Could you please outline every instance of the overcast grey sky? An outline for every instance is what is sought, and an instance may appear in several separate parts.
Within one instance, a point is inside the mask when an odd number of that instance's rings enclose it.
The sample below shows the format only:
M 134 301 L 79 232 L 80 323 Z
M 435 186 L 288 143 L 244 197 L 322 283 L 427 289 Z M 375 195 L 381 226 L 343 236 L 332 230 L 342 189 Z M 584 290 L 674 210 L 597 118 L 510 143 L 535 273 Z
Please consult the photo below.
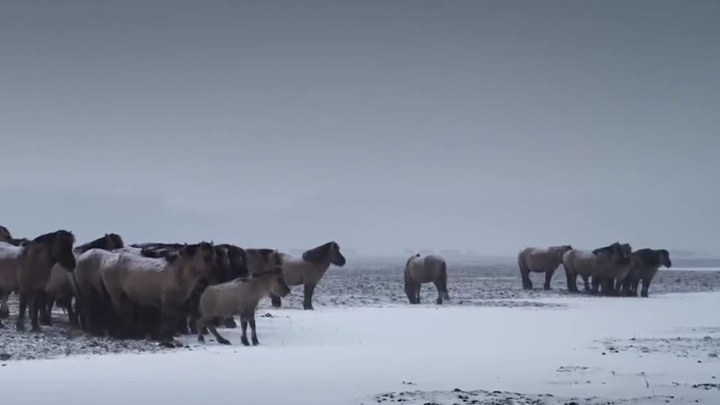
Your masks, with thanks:
M 719 252 L 720 56 L 720 1 L 324 1 L 85 1 L 22 1 L 0 3 L 0 222 L 20 236 L 33 236 L 60 227 L 72 229 L 82 241 L 113 230 L 131 241 L 190 241 L 205 239 L 285 249 L 311 247 L 332 239 L 362 253 L 404 253 L 404 249 L 455 248 L 487 254 L 515 254 L 522 246 L 567 243 L 588 248 L 622 239 L 638 247 L 661 247 Z

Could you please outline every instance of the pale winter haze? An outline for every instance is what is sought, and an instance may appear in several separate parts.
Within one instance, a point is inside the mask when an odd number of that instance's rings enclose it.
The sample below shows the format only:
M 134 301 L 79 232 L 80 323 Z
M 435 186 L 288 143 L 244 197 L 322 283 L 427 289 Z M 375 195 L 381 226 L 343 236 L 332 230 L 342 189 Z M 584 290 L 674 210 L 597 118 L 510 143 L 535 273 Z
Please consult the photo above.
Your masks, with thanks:
M 0 172 L 0 222 L 19 236 L 31 237 L 61 227 L 73 230 L 81 241 L 105 232 L 118 232 L 130 242 L 215 240 L 286 249 L 312 247 L 332 239 L 360 254 L 403 254 L 406 249 L 460 249 L 495 255 L 514 255 L 522 246 L 570 243 L 579 247 L 594 247 L 621 240 L 633 245 L 718 253 L 718 175 L 720 76 L 720 3 L 713 1 L 675 2 L 440 2 L 422 1 L 304 2 L 128 1 L 120 3 L 19 1 L 0 4 Z

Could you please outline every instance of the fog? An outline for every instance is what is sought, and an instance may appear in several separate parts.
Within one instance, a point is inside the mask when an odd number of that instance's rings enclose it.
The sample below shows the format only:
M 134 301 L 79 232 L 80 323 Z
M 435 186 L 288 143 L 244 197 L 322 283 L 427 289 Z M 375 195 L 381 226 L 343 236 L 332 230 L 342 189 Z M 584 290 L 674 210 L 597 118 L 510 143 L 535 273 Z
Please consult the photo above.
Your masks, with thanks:
M 718 253 L 718 176 L 720 77 L 720 3 L 713 1 L 570 2 L 566 1 L 439 2 L 418 0 L 385 2 L 203 2 L 169 1 L 83 2 L 3 2 L 0 11 L 0 222 L 17 235 L 30 237 L 59 228 L 71 229 L 81 241 L 117 231 L 130 242 L 211 240 L 285 249 L 304 249 L 335 239 L 355 255 L 401 254 L 422 249 L 454 249 L 486 255 L 514 255 L 522 246 L 566 243 L 591 248 L 621 240 L 634 246 Z

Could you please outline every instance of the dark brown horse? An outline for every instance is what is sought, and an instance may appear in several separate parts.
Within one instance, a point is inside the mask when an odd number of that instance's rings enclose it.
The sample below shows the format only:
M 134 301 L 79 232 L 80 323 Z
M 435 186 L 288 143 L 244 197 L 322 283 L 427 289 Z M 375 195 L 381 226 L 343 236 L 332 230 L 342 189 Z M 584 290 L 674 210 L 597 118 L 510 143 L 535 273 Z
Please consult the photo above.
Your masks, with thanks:
M 41 235 L 25 245 L 19 257 L 21 264 L 17 275 L 19 298 L 19 313 L 16 326 L 19 331 L 25 330 L 25 312 L 29 304 L 30 314 L 33 331 L 40 331 L 39 321 L 38 317 L 46 286 L 50 276 L 52 267 L 57 263 L 68 272 L 72 272 L 77 264 L 73 250 L 75 238 L 71 232 L 63 230 L 53 232 Z
M 665 266 L 667 268 L 671 268 L 672 264 L 669 252 L 665 249 L 654 249 L 644 248 L 636 251 L 631 255 L 630 260 L 629 270 L 626 277 L 622 280 L 618 280 L 618 289 L 621 289 L 623 296 L 637 296 L 637 291 L 638 285 L 642 280 L 641 297 L 648 297 L 649 294 L 648 289 L 654 277 L 661 266 Z

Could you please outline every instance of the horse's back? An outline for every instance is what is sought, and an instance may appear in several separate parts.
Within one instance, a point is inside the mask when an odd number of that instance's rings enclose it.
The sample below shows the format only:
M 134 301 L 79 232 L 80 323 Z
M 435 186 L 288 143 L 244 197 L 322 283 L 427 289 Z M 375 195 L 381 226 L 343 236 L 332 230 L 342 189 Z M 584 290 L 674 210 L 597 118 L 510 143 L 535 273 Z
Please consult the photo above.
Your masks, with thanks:
M 428 255 L 423 257 L 419 256 L 412 257 L 408 262 L 406 266 L 406 271 L 416 282 L 423 283 L 427 283 L 435 281 L 445 271 L 446 267 L 445 261 L 442 257 L 435 255 Z

